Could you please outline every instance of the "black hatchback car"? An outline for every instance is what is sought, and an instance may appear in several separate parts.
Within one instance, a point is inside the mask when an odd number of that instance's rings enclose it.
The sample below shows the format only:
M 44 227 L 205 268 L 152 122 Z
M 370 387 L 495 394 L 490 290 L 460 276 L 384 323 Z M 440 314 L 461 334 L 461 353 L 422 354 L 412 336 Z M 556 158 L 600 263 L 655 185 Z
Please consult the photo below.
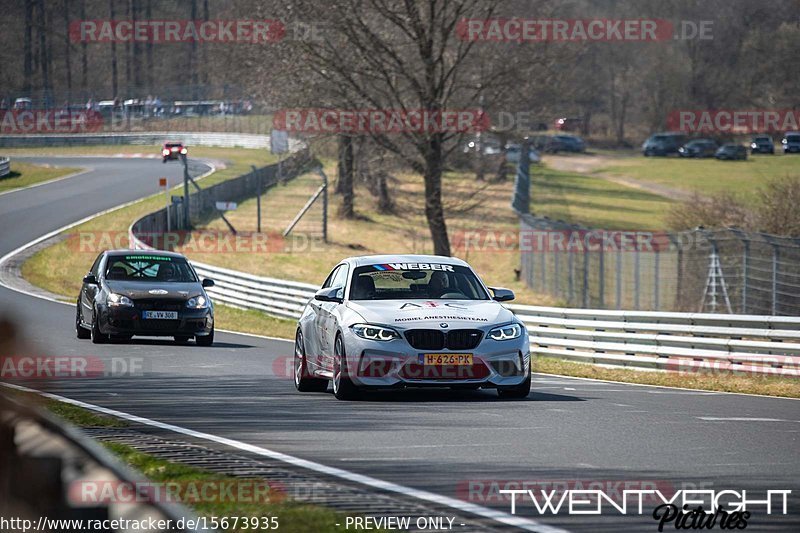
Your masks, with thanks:
M 715 158 L 719 160 L 747 160 L 747 150 L 744 146 L 737 144 L 725 144 L 719 148 L 715 154 Z
M 774 143 L 772 137 L 765 135 L 759 135 L 753 137 L 750 145 L 751 149 L 751 153 L 756 154 L 754 153 L 774 154 Z
M 134 336 L 173 336 L 178 343 L 186 342 L 193 336 L 199 346 L 211 346 L 214 338 L 214 314 L 213 305 L 204 288 L 214 286 L 213 280 L 207 279 L 200 280 L 192 267 L 183 255 L 171 252 L 131 250 L 113 250 L 100 253 L 85 278 L 77 301 L 75 330 L 79 339 L 91 338 L 96 344 L 114 340 L 128 340 Z
M 718 148 L 717 143 L 711 139 L 695 139 L 678 148 L 678 156 L 690 158 L 702 158 L 713 157 Z
M 657 133 L 652 135 L 646 140 L 642 146 L 643 155 L 647 157 L 652 156 L 666 156 L 672 154 L 678 154 L 678 149 L 686 143 L 687 139 L 686 134 L 671 132 Z

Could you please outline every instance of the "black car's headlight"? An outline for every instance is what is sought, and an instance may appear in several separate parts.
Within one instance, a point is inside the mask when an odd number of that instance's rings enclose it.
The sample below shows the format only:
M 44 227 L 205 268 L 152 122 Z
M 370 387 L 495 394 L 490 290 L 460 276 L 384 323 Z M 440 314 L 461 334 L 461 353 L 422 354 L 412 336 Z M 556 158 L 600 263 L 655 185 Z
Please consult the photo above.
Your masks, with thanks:
M 204 296 L 200 295 L 199 296 L 193 297 L 186 301 L 186 307 L 188 308 L 197 309 L 206 308 L 208 304 L 207 300 Z
M 494 340 L 502 341 L 515 339 L 521 336 L 522 332 L 522 328 L 521 325 L 515 323 L 495 328 L 489 331 L 488 337 Z
M 110 306 L 133 306 L 132 300 L 126 296 L 114 293 L 110 293 L 107 298 L 107 304 Z
M 359 337 L 370 340 L 383 341 L 388 341 L 400 338 L 399 333 L 390 328 L 366 324 L 356 324 L 351 327 L 352 331 Z

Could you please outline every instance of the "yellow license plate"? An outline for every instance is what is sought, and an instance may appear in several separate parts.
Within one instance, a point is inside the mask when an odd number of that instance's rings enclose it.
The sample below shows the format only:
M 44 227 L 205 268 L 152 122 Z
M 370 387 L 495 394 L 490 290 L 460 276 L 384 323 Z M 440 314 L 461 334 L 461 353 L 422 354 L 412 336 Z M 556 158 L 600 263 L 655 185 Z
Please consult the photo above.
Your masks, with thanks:
M 473 354 L 452 354 L 448 353 L 446 354 L 420 354 L 420 358 L 422 363 L 427 366 L 439 366 L 454 365 L 458 366 L 465 365 L 473 365 Z

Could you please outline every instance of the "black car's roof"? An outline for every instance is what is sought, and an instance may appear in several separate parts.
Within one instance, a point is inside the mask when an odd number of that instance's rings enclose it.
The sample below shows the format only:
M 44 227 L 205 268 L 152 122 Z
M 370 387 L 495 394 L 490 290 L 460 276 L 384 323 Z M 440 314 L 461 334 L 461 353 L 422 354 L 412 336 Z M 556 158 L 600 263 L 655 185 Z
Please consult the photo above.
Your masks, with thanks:
M 117 249 L 113 250 L 108 250 L 104 252 L 107 255 L 136 255 L 159 256 L 175 258 L 181 258 L 185 259 L 185 255 L 175 252 L 159 250 L 122 249 Z

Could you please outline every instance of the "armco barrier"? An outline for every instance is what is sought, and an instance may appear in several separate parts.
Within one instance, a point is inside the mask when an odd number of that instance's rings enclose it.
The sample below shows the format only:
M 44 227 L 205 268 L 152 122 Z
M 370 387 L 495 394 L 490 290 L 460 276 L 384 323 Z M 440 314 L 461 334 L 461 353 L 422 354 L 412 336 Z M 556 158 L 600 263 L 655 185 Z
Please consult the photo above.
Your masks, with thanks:
M 0 135 L 0 147 L 38 147 L 78 145 L 82 146 L 93 145 L 158 145 L 169 139 L 180 140 L 188 146 L 206 146 L 237 147 L 259 149 L 268 149 L 270 145 L 268 135 L 249 134 L 204 132 L 148 132 L 146 133 L 112 133 L 51 135 L 47 134 L 15 135 Z M 299 146 L 299 141 L 290 140 L 290 148 L 295 149 Z
M 6 157 L 0 157 L 0 179 L 10 173 L 10 158 Z
M 533 354 L 586 363 L 641 369 L 693 372 L 710 371 L 800 377 L 800 318 L 769 316 L 592 310 L 516 305 L 507 305 L 527 326 L 531 339 L 531 346 Z M 296 319 L 318 288 L 314 285 L 263 277 L 199 263 L 192 263 L 200 276 L 214 279 L 217 284 L 208 291 L 215 301 L 247 309 L 257 309 L 283 318 Z

